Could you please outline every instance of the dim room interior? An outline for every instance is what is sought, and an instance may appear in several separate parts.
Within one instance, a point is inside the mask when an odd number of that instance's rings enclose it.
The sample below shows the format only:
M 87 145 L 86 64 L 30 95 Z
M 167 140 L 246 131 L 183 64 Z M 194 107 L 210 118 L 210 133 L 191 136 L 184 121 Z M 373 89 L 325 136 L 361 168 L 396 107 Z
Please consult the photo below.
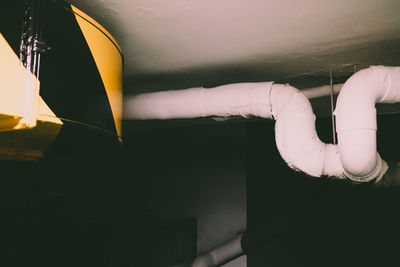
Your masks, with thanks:
M 219 1 L 105 0 L 8 0 L 2 3 L 0 22 L 0 214 L 0 266 L 94 266 L 185 267 L 222 266 L 226 267 L 297 266 L 398 266 L 400 182 L 400 2 L 393 0 L 297 0 L 223 0 Z

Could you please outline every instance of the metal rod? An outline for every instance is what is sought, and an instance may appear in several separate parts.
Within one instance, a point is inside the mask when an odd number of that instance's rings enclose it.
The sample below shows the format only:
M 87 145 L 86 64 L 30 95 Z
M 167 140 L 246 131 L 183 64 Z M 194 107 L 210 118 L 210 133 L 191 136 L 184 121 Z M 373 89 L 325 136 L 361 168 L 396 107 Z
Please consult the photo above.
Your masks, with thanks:
M 334 114 L 334 100 L 333 93 L 334 95 L 333 80 L 333 74 L 331 69 L 330 72 L 330 82 L 331 92 L 330 96 L 331 104 L 331 114 L 332 128 L 333 144 L 336 144 L 336 130 Z
M 32 128 L 36 126 L 39 92 L 39 82 L 40 59 L 41 53 L 45 52 L 46 48 L 45 44 L 41 39 L 42 35 L 43 13 L 43 0 L 26 0 L 25 11 L 21 37 L 20 50 L 20 61 L 22 65 L 26 67 L 25 76 L 25 99 L 23 117 L 20 123 L 20 128 Z

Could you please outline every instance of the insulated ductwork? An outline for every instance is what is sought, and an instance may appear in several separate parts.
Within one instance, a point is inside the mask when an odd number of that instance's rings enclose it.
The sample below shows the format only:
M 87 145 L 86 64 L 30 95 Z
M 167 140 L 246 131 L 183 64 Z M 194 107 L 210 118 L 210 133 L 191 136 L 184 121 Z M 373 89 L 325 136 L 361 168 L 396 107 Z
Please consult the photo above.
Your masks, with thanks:
M 165 119 L 188 118 L 215 116 L 221 117 L 238 116 L 246 117 L 255 116 L 266 118 L 271 118 L 271 113 L 268 108 L 269 104 L 268 93 L 273 83 L 271 82 L 263 83 L 249 83 L 231 84 L 209 89 L 201 88 L 195 88 L 143 94 L 132 97 L 125 102 L 125 118 L 145 120 L 150 119 Z
M 275 134 L 277 147 L 282 157 L 291 168 L 315 177 L 326 176 L 333 176 L 339 178 L 347 178 L 359 182 L 367 182 L 374 179 L 378 182 L 388 169 L 387 164 L 380 157 L 376 149 L 376 116 L 375 103 L 392 103 L 400 101 L 400 68 L 379 66 L 363 70 L 352 76 L 343 86 L 339 95 L 335 112 L 337 123 L 338 145 L 326 144 L 319 140 L 315 127 L 315 118 L 309 100 L 297 89 L 288 85 L 276 84 L 272 82 L 232 84 L 209 89 L 201 88 L 150 93 L 138 95 L 125 100 L 125 119 L 155 119 L 192 118 L 200 117 L 217 116 L 221 117 L 236 116 L 248 117 L 254 116 L 272 119 L 276 119 Z
M 128 99 L 125 103 L 126 119 L 158 119 L 189 118 L 215 116 L 225 117 L 232 116 L 240 116 L 245 117 L 254 116 L 272 119 L 276 120 L 275 130 L 277 146 L 281 155 L 290 167 L 316 177 L 324 175 L 344 178 L 343 171 L 337 146 L 321 142 L 317 135 L 315 128 L 315 117 L 308 99 L 297 89 L 288 85 L 275 84 L 271 82 L 264 82 L 260 83 L 243 83 L 227 85 L 209 89 L 199 88 L 142 94 Z

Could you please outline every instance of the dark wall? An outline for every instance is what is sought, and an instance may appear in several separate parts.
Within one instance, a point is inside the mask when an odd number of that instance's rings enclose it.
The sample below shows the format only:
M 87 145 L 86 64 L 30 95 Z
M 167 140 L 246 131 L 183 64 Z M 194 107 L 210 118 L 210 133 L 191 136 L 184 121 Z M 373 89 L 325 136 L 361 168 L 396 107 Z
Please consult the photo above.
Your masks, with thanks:
M 0 266 L 127 266 L 154 267 L 169 266 L 193 259 L 198 251 L 202 252 L 230 238 L 246 227 L 245 124 L 222 125 L 215 123 L 211 125 L 172 127 L 147 131 L 136 131 L 134 127 L 125 129 L 124 144 L 121 148 L 100 154 L 98 149 L 94 154 L 87 151 L 79 157 L 76 152 L 73 158 L 66 157 L 57 159 L 50 157 L 38 162 L 19 162 L 1 161 L 0 198 Z
M 397 256 L 397 245 L 399 238 L 400 213 L 398 213 L 398 204 L 400 200 L 400 191 L 396 189 L 383 189 L 368 185 L 355 185 L 348 182 L 317 178 L 311 178 L 295 172 L 288 168 L 281 158 L 276 148 L 272 122 L 261 122 L 247 125 L 247 220 L 249 232 L 262 234 L 269 237 L 248 255 L 248 267 L 269 266 L 397 266 L 400 262 Z M 400 116 L 396 115 L 378 116 L 378 149 L 383 158 L 390 161 L 399 159 L 399 152 L 400 145 L 398 141 Z M 331 141 L 330 119 L 318 119 L 317 124 L 318 132 L 322 140 Z
M 171 266 L 163 264 L 194 256 L 196 249 L 201 252 L 229 238 L 247 225 L 248 231 L 256 234 L 260 232 L 271 237 L 249 252 L 247 266 L 388 266 L 397 260 L 397 244 L 400 237 L 397 230 L 400 220 L 397 210 L 400 196 L 398 190 L 377 188 L 370 185 L 355 185 L 348 182 L 306 177 L 289 169 L 281 158 L 276 148 L 272 121 L 252 121 L 246 125 L 233 123 L 168 127 L 149 131 L 126 131 L 124 147 L 106 154 L 70 160 L 48 159 L 35 163 L 1 161 L 0 198 L 0 266 Z M 378 117 L 378 147 L 383 158 L 390 161 L 399 161 L 398 125 L 400 116 L 386 115 Z M 331 129 L 329 119 L 320 119 L 317 123 L 319 136 L 325 141 L 330 141 Z M 191 250 L 171 250 L 172 246 L 188 247 L 192 245 Z M 176 256 L 168 258 L 172 251 L 176 252 Z
M 130 169 L 127 176 L 127 165 L 124 158 L 125 151 L 120 150 L 104 155 L 71 160 L 59 159 L 47 159 L 36 163 L 0 161 L 1 170 L 0 189 L 0 266 L 124 266 L 135 259 L 134 247 L 145 238 L 137 234 L 145 231 L 139 226 L 144 225 L 147 202 L 147 187 L 145 181 L 140 179 L 140 169 Z
M 236 235 L 237 231 L 243 231 L 246 226 L 246 168 L 245 163 L 246 129 L 244 123 L 224 124 L 214 122 L 209 124 L 193 125 L 185 125 L 155 129 L 137 135 L 143 145 L 140 151 L 142 161 L 149 184 L 149 211 L 160 218 L 175 219 L 191 217 L 197 219 L 198 253 L 202 253 Z

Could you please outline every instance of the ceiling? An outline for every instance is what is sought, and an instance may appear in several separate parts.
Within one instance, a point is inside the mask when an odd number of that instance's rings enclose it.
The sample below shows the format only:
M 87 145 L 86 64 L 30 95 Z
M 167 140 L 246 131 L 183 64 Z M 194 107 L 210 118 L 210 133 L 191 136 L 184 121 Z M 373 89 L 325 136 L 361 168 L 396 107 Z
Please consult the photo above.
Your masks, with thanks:
M 67 0 L 87 13 L 107 28 L 122 46 L 125 59 L 124 90 L 125 94 L 200 86 L 214 86 L 228 83 L 250 81 L 272 81 L 289 82 L 300 88 L 329 83 L 329 70 L 332 69 L 336 80 L 342 79 L 351 73 L 355 64 L 359 69 L 373 64 L 400 65 L 400 0 L 344 0 L 340 1 L 324 0 L 194 0 Z

